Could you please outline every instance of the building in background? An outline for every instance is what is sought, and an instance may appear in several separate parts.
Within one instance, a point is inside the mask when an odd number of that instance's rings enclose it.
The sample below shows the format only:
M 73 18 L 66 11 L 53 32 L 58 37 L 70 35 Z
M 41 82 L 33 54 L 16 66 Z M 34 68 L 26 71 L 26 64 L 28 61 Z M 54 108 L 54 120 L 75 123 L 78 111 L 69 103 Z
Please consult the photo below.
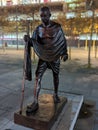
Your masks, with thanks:
M 66 20 L 67 22 L 74 19 L 80 18 L 80 23 L 83 17 L 84 19 L 88 17 L 89 18 L 87 19 L 92 18 L 92 11 L 90 10 L 86 10 L 86 1 L 82 0 L 0 0 L 0 4 L 1 6 L 5 6 L 7 7 L 4 7 L 4 12 L 8 12 L 9 11 L 5 11 L 6 8 L 10 8 L 8 7 L 7 6 L 13 6 L 12 9 L 13 8 L 17 8 L 12 10 L 12 16 L 11 14 L 8 18 L 8 20 L 10 19 L 12 21 L 16 21 L 16 24 L 14 29 L 14 33 L 4 34 L 4 36 L 1 35 L 4 33 L 0 34 L 1 43 L 2 43 L 2 39 L 4 40 L 8 40 L 8 42 L 10 38 L 12 42 L 12 44 L 16 44 L 16 39 L 20 38 L 18 39 L 21 39 L 23 36 L 24 32 L 28 31 L 25 28 L 25 31 L 20 29 L 19 27 L 18 26 L 22 19 L 23 20 L 27 21 L 29 20 L 31 21 L 30 26 L 31 26 L 30 29 L 34 26 L 33 20 L 37 21 L 39 20 L 39 16 L 36 12 L 34 15 L 34 17 L 32 17 L 31 12 L 30 13 L 29 11 L 30 15 L 29 16 L 27 12 L 27 14 L 23 14 L 19 12 L 15 12 L 18 10 L 22 10 L 23 9 L 22 6 L 27 7 L 29 7 L 30 10 L 31 11 L 30 7 L 31 5 L 32 7 L 33 3 L 37 5 L 36 3 L 47 3 L 51 2 L 52 3 L 52 2 L 57 3 L 57 2 L 59 3 L 63 1 L 64 2 L 66 2 L 62 4 L 66 6 L 63 6 L 63 11 L 60 12 L 56 11 L 54 12 L 57 12 L 53 14 L 51 18 L 53 19 L 57 19 L 58 15 L 63 12 L 64 12 L 63 18 L 61 19 L 65 18 L 68 20 Z M 94 17 L 97 18 L 98 16 L 98 9 L 96 12 L 95 10 L 95 14 Z M 98 22 L 97 21 L 95 25 L 96 27 L 96 32 L 98 32 L 98 24 L 97 24 Z M 73 27 L 72 26 L 72 22 L 71 25 L 64 28 L 66 28 L 70 30 L 73 30 L 69 28 Z M 82 34 L 81 31 L 78 31 L 77 32 Z M 21 34 L 19 31 L 20 30 L 23 32 Z M 75 28 L 73 32 L 76 32 L 76 30 Z M 2 25 L 1 27 L 1 33 L 2 31 Z M 76 21 L 72 21 L 75 23 L 76 23 Z M 98 2 L 98 0 L 93 0 L 96 1 Z M 2 19 L 1 17 L 1 21 L 2 23 Z M 90 30 L 88 33 L 90 34 Z M 18 41 L 18 42 L 20 45 L 19 40 Z M 16 5 L 18 6 L 15 6 L 12 5 Z M 76 26 L 75 24 L 74 27 Z M 79 35 L 81 34 L 76 34 Z M 84 34 L 83 37 L 84 39 Z M 96 39 L 96 34 L 95 37 Z M 30 6 L 28 5 L 30 4 Z M 50 4 L 52 5 L 54 4 Z M 19 7 L 18 5 L 20 5 Z M 56 8 L 58 8 L 57 6 Z M 3 14 L 2 12 L 1 14 Z M 32 22 L 32 26 L 31 24 Z M 6 26 L 5 28 L 7 28 Z M 80 30 L 80 26 L 79 29 Z M 25 5 L 27 6 L 24 6 Z M 37 9 L 38 11 L 38 8 Z M 87 22 L 86 23 L 87 25 Z M 23 28 L 24 30 L 24 27 Z M 17 34 L 19 35 L 16 35 Z
M 63 0 L 0 0 L 0 6 L 8 6 L 20 4 L 25 4 L 38 3 L 43 3 L 52 2 L 56 2 L 65 1 Z

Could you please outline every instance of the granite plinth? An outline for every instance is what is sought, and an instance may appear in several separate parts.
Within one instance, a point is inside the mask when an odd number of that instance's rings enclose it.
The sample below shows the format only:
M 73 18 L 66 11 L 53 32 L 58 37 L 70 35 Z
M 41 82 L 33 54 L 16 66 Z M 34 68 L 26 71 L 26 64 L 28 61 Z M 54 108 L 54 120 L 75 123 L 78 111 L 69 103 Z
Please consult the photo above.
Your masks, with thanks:
M 40 96 L 39 99 L 39 108 L 37 112 L 33 113 L 28 116 L 26 114 L 26 108 L 24 108 L 22 114 L 21 114 L 18 112 L 14 113 L 14 121 L 15 123 L 26 127 L 31 128 L 38 130 L 50 130 L 53 124 L 54 124 L 58 117 L 64 106 L 67 101 L 68 100 L 64 97 L 60 97 L 61 102 L 56 104 L 54 104 L 53 97 L 52 95 L 48 94 L 44 94 Z

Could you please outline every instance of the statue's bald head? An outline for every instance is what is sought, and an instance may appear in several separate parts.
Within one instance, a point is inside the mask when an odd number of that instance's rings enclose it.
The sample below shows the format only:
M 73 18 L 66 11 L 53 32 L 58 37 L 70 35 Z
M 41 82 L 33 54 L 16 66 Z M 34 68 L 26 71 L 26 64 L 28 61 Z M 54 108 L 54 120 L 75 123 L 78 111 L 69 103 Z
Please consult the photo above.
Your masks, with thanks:
M 40 12 L 45 12 L 45 11 L 49 13 L 51 16 L 51 12 L 49 8 L 50 7 L 44 6 L 40 8 Z
M 42 23 L 44 23 L 44 25 L 48 25 L 49 24 L 51 15 L 49 7 L 45 6 L 41 8 L 40 11 L 40 15 Z

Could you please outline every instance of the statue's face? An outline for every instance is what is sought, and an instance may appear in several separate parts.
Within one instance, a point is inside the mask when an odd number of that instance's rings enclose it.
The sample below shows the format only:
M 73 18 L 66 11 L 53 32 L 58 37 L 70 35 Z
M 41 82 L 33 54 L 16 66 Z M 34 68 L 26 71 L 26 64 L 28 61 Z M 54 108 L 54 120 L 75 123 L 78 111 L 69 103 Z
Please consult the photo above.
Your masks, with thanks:
M 47 25 L 49 23 L 50 19 L 50 12 L 48 11 L 41 11 L 40 14 L 41 19 L 43 23 Z

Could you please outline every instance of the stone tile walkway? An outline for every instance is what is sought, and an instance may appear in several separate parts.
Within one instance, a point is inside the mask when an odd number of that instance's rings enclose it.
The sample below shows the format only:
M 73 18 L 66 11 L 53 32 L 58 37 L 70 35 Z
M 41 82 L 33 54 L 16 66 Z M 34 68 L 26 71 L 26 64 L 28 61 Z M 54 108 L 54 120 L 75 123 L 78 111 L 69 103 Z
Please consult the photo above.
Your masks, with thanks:
M 86 57 L 87 59 L 86 51 L 82 49 L 75 51 L 77 50 L 73 48 L 72 59 L 71 61 L 68 61 L 64 63 L 63 62 L 61 63 L 60 76 L 60 80 L 59 91 L 62 92 L 78 94 L 84 95 L 84 101 L 89 100 L 93 101 L 97 104 L 92 108 L 94 119 L 93 126 L 93 130 L 97 130 L 98 128 L 98 58 L 94 59 L 94 54 L 92 54 L 92 58 L 93 66 L 91 69 L 86 68 L 87 61 Z M 10 50 L 6 51 L 6 54 L 1 53 L 1 49 L 0 51 L 0 130 L 2 130 L 6 128 L 10 128 L 10 125 L 12 125 L 13 116 L 14 112 L 18 110 L 20 106 L 21 92 L 22 81 L 22 77 L 23 69 L 22 71 L 23 63 L 23 50 L 17 50 L 19 51 L 14 50 Z M 32 101 L 33 88 L 34 80 L 34 76 L 36 65 L 37 64 L 33 64 L 32 67 L 32 74 L 33 80 L 30 82 L 26 81 L 25 88 L 25 96 L 24 105 L 28 104 L 27 103 Z M 45 92 L 44 87 L 46 89 L 50 89 L 51 93 L 53 89 L 52 75 L 50 70 L 47 70 L 43 77 L 42 84 L 42 88 L 41 93 Z M 78 121 L 77 127 L 75 130 L 88 130 L 87 127 L 88 127 L 87 122 L 89 123 L 88 119 L 78 119 L 83 122 L 81 123 Z M 82 129 L 82 127 L 79 129 L 79 126 L 82 126 L 81 124 L 83 124 L 83 126 L 87 129 Z M 86 58 L 82 57 L 81 53 L 85 53 L 85 57 Z M 79 59 L 77 54 L 79 51 L 80 58 L 81 59 Z M 16 127 L 16 126 L 17 125 L 13 126 Z M 91 123 L 89 126 L 90 127 Z

